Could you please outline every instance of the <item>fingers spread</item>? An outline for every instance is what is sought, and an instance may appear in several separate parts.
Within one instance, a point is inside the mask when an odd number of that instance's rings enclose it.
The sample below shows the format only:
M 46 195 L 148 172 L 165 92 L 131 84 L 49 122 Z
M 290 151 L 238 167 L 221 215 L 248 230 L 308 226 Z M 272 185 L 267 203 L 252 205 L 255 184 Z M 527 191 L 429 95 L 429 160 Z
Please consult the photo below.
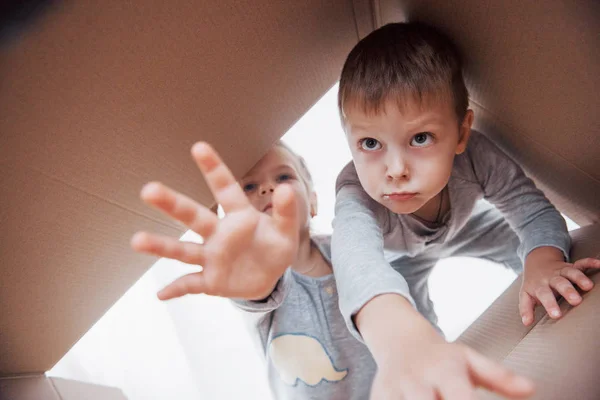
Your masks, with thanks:
M 192 154 L 198 166 L 201 170 L 205 178 L 208 185 L 216 200 L 223 208 L 226 213 L 250 206 L 247 198 L 232 173 L 213 148 L 205 142 L 199 142 L 194 145 L 192 149 Z
M 144 202 L 157 208 L 173 218 L 181 222 L 204 238 L 208 237 L 213 233 L 218 221 L 218 217 L 207 208 L 196 202 L 188 197 L 161 184 L 156 182 L 152 182 L 144 186 L 141 193 L 141 197 Z
M 202 245 L 188 242 L 182 242 L 176 239 L 160 235 L 157 235 L 144 232 L 138 232 L 131 238 L 131 247 L 136 251 L 154 255 L 159 257 L 163 257 L 178 260 L 187 264 L 202 265 L 205 261 L 203 249 Z

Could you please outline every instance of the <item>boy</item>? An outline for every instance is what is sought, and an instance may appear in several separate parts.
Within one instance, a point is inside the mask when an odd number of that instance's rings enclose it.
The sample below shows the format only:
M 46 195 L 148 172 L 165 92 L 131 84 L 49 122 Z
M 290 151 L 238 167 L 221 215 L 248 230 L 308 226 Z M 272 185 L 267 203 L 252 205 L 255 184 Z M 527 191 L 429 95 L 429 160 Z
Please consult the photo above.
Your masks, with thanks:
M 570 240 L 563 218 L 518 166 L 481 134 L 471 131 L 474 115 L 468 108 L 468 94 L 463 80 L 461 60 L 455 47 L 447 37 L 422 23 L 398 23 L 387 25 L 373 32 L 358 43 L 348 56 L 340 80 L 338 106 L 353 160 L 338 176 L 332 252 L 333 265 L 338 287 L 340 307 L 349 329 L 369 347 L 379 368 L 373 387 L 372 398 L 443 399 L 467 399 L 473 396 L 473 381 L 488 378 L 475 373 L 470 350 L 459 345 L 446 343 L 435 330 L 436 318 L 427 290 L 427 277 L 439 258 L 460 255 L 480 257 L 503 263 L 518 272 L 525 266 L 519 306 L 524 325 L 532 324 L 535 304 L 542 304 L 552 318 L 560 318 L 560 311 L 553 292 L 560 294 L 573 306 L 583 301 L 572 284 L 589 291 L 593 283 L 581 271 L 587 268 L 600 268 L 600 260 L 585 259 L 573 264 L 568 263 Z M 495 205 L 496 209 L 475 202 L 483 198 Z
M 137 233 L 130 243 L 135 250 L 203 266 L 201 271 L 191 273 L 179 278 L 159 292 L 159 298 L 165 300 L 193 293 L 202 293 L 237 299 L 235 303 L 244 311 L 267 363 L 270 386 L 277 399 L 319 400 L 362 400 L 368 398 L 376 366 L 368 348 L 349 333 L 339 309 L 335 282 L 331 267 L 329 237 L 310 235 L 310 221 L 317 211 L 316 196 L 309 171 L 301 158 L 281 143 L 276 144 L 238 183 L 213 149 L 203 142 L 193 147 L 192 153 L 216 199 L 223 206 L 226 216 L 220 220 L 207 208 L 162 184 L 152 183 L 143 188 L 141 198 L 200 234 L 204 240 L 202 244 L 180 242 L 176 239 L 148 233 Z M 485 381 L 475 379 L 475 383 L 505 395 L 516 397 L 530 393 L 532 386 L 500 365 L 495 364 L 472 352 L 474 370 L 488 377 Z

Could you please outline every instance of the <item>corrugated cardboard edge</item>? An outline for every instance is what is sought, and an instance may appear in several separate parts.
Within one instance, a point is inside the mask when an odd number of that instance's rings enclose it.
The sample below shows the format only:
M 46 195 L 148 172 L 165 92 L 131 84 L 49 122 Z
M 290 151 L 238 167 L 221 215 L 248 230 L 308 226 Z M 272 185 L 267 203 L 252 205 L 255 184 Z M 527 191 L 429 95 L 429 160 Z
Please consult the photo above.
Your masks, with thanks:
M 49 378 L 43 375 L 30 375 L 32 376 L 11 377 L 0 378 L 0 400 L 111 400 L 128 400 L 121 390 L 116 388 L 59 378 Z
M 597 287 L 584 295 L 583 303 L 574 308 L 561 298 L 558 302 L 565 316 L 557 321 L 551 320 L 541 308 L 537 308 L 535 324 L 528 328 L 522 325 L 518 309 L 518 293 L 522 279 L 517 279 L 458 340 L 492 359 L 502 362 L 516 372 L 532 378 L 538 383 L 535 399 L 563 399 L 567 392 L 571 398 L 581 400 L 598 398 L 600 391 L 596 382 L 600 365 L 600 348 L 597 344 L 596 336 L 600 329 L 600 315 L 597 311 L 600 306 L 600 292 Z M 571 255 L 573 260 L 598 256 L 600 252 L 600 225 L 596 224 L 582 228 L 572 232 L 573 244 Z M 590 276 L 597 286 L 600 284 L 600 274 L 596 273 Z M 483 398 L 499 398 L 486 392 Z

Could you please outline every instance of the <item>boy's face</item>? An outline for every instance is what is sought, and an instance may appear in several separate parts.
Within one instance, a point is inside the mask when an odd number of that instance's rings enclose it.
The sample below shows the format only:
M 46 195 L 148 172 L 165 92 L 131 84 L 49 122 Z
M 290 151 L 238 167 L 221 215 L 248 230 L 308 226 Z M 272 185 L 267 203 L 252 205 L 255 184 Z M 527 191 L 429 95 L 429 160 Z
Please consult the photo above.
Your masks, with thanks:
M 299 229 L 307 227 L 311 216 L 316 208 L 316 196 L 309 192 L 308 188 L 298 170 L 298 168 L 291 155 L 283 148 L 275 145 L 239 182 L 251 204 L 259 211 L 272 215 L 272 209 L 273 205 L 272 200 L 273 193 L 276 187 L 283 183 L 289 184 L 294 190 L 300 211 L 299 220 L 300 224 Z
M 355 108 L 346 113 L 345 128 L 356 169 L 361 183 L 366 192 L 375 200 L 396 214 L 408 214 L 436 206 L 440 202 L 436 197 L 447 184 L 452 170 L 454 157 L 465 150 L 474 114 L 469 110 L 462 124 L 458 122 L 451 101 L 422 102 L 410 101 L 401 109 L 395 102 L 388 101 L 383 111 L 375 115 L 367 114 Z

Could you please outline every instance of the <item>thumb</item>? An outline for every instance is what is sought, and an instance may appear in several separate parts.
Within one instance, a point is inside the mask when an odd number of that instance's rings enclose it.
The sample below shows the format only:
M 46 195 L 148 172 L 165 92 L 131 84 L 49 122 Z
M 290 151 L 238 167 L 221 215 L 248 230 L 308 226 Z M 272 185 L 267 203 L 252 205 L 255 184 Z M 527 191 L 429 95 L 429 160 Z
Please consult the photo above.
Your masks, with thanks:
M 202 293 L 211 294 L 206 285 L 204 274 L 201 272 L 196 272 L 185 275 L 177 279 L 165 287 L 157 293 L 158 300 L 169 300 L 175 298 L 181 297 L 188 294 L 198 294 Z
M 295 237 L 298 233 L 298 219 L 299 217 L 298 206 L 294 190 L 290 185 L 284 184 L 277 187 L 273 195 L 273 213 L 272 215 L 279 230 L 285 235 L 289 237 Z
M 485 357 L 471 349 L 467 347 L 466 351 L 467 361 L 471 378 L 475 385 L 484 388 L 501 395 L 511 398 L 524 398 L 528 397 L 534 393 L 535 387 L 532 381 L 524 377 L 515 374 L 507 368 Z

